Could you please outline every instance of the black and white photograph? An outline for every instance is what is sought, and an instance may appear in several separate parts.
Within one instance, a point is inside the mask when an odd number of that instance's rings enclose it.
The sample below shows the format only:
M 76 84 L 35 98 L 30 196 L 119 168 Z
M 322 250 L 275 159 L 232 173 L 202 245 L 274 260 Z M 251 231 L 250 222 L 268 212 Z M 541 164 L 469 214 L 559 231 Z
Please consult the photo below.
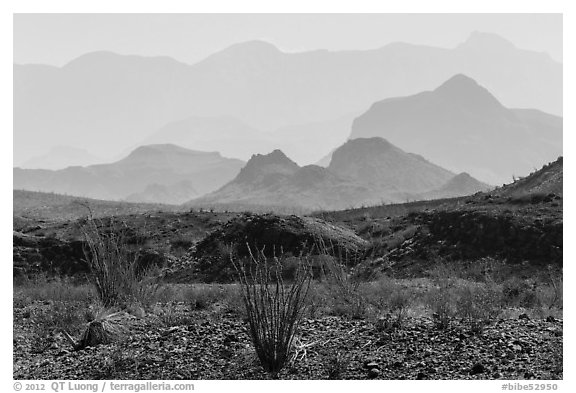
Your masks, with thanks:
M 563 309 L 563 13 L 550 13 L 300 13 L 138 13 L 13 12 L 12 241 L 12 379 L 18 381 L 75 381 L 59 391 L 91 389 L 81 381 L 112 381 L 129 390 L 121 381 L 171 381 L 179 390 L 194 391 L 194 380 L 357 380 L 500 381 L 493 390 L 516 390 L 527 383 L 535 390 L 556 390 L 564 380 Z

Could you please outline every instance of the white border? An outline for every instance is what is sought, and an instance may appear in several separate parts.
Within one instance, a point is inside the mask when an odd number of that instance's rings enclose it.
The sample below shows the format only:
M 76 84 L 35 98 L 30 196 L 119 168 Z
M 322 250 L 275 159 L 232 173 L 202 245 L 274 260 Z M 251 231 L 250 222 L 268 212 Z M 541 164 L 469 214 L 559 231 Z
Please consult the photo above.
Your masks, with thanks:
M 390 2 L 378 2 L 365 0 L 341 1 L 292 0 L 280 3 L 262 0 L 222 1 L 199 2 L 166 0 L 160 1 L 143 0 L 137 1 L 104 0 L 88 2 L 74 0 L 39 0 L 19 1 L 14 0 L 2 3 L 2 12 L 0 22 L 0 39 L 3 57 L 1 62 L 2 126 L 2 203 L 2 260 L 2 314 L 6 317 L 1 325 L 2 337 L 1 345 L 2 363 L 1 386 L 12 392 L 12 343 L 9 339 L 12 331 L 11 317 L 12 313 L 12 267 L 10 262 L 13 253 L 7 239 L 11 239 L 12 211 L 12 128 L 12 58 L 13 32 L 12 13 L 93 13 L 210 13 L 214 12 L 239 13 L 375 13 L 379 12 L 400 13 L 564 13 L 564 46 L 563 61 L 565 70 L 574 70 L 574 38 L 576 34 L 573 1 L 539 0 L 487 0 L 472 2 L 449 0 L 409 0 Z M 295 389 L 313 390 L 321 388 L 343 390 L 358 388 L 378 390 L 387 389 L 421 389 L 446 392 L 480 392 L 501 391 L 501 381 L 296 381 L 233 382 L 213 381 L 200 381 L 195 384 L 198 391 L 229 389 L 237 391 L 246 391 L 278 389 L 285 391 Z M 574 279 L 574 248 L 568 240 L 572 238 L 574 213 L 573 202 L 574 178 L 574 165 L 571 157 L 576 129 L 571 112 L 565 109 L 574 105 L 574 71 L 564 74 L 564 140 L 566 173 L 565 180 L 565 261 L 564 278 L 568 284 Z M 557 382 L 561 390 L 568 391 L 569 386 L 576 387 L 573 369 L 575 363 L 573 329 L 574 325 L 573 308 L 574 291 L 571 286 L 565 285 L 564 338 L 564 381 Z

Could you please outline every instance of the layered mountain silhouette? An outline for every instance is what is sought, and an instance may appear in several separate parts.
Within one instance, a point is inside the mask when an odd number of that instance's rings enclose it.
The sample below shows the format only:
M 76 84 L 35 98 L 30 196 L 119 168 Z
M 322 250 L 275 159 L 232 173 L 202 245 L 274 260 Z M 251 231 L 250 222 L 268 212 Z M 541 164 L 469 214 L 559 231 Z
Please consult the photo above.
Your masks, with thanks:
M 410 195 L 411 199 L 427 200 L 438 199 L 459 196 L 471 195 L 480 192 L 491 190 L 493 187 L 474 178 L 467 173 L 463 172 L 455 176 L 438 189 L 414 195 L 415 194 Z
M 113 163 L 88 166 L 84 167 L 76 166 L 54 171 L 15 168 L 13 172 L 14 178 L 14 189 L 51 192 L 101 199 L 116 200 L 128 200 L 136 202 L 181 203 L 219 188 L 237 175 L 244 162 L 237 159 L 224 158 L 219 153 L 194 151 L 173 145 L 147 145 L 136 149 L 123 159 Z
M 215 117 L 192 117 L 176 122 L 171 122 L 143 140 L 142 144 L 171 144 L 202 151 L 217 151 L 227 157 L 234 157 L 247 160 L 254 154 L 279 149 L 285 152 L 299 162 L 308 163 L 315 162 L 331 150 L 339 146 L 347 139 L 354 116 L 349 115 L 328 121 L 288 126 L 265 132 L 250 126 L 238 119 L 229 116 Z
M 330 122 L 346 114 L 363 112 L 373 103 L 388 97 L 402 96 L 433 88 L 454 74 L 464 73 L 488 88 L 508 107 L 533 108 L 561 115 L 562 101 L 562 64 L 555 62 L 547 55 L 518 49 L 502 38 L 487 34 L 477 33 L 457 48 L 447 49 L 397 43 L 373 50 L 332 52 L 323 50 L 300 53 L 285 53 L 264 42 L 251 42 L 234 45 L 217 53 L 194 65 L 188 65 L 166 57 L 123 56 L 108 52 L 97 52 L 86 54 L 59 68 L 39 65 L 14 65 L 14 154 L 16 166 L 56 145 L 69 145 L 87 149 L 97 156 L 111 156 L 123 151 L 170 123 L 194 117 L 233 117 L 253 128 L 267 132 L 294 125 Z M 322 141 L 317 141 L 315 147 L 323 147 Z
M 477 178 L 492 184 L 508 183 L 513 177 L 526 175 L 535 168 L 553 160 L 562 154 L 562 119 L 536 110 L 510 109 L 503 106 L 490 92 L 468 76 L 457 74 L 435 89 L 410 96 L 386 99 L 376 103 L 365 113 L 354 120 L 350 138 L 382 137 L 405 150 L 423 155 L 445 168 L 460 172 L 464 171 Z
M 381 138 L 362 138 L 349 141 L 334 152 L 328 170 L 353 179 L 363 184 L 370 185 L 384 194 L 403 193 L 418 193 L 434 189 L 444 184 L 455 175 L 451 172 L 431 163 L 422 157 L 403 151 L 386 140 Z
M 463 175 L 457 175 L 429 162 L 420 156 L 405 152 L 381 138 L 361 138 L 349 141 L 334 152 L 332 160 L 328 168 L 312 165 L 301 167 L 291 160 L 281 150 L 276 150 L 266 155 L 254 155 L 240 172 L 236 178 L 218 190 L 188 203 L 190 206 L 239 208 L 268 206 L 273 207 L 301 208 L 312 210 L 348 208 L 365 204 L 375 204 L 385 202 L 402 202 L 407 200 L 467 195 L 489 188 L 484 184 L 473 180 L 466 182 L 459 180 Z
M 46 153 L 32 158 L 28 160 L 21 165 L 22 168 L 31 169 L 49 169 L 53 170 L 62 169 L 71 166 L 86 166 L 106 162 L 101 158 L 93 155 L 85 149 L 80 149 L 68 146 L 55 146 Z

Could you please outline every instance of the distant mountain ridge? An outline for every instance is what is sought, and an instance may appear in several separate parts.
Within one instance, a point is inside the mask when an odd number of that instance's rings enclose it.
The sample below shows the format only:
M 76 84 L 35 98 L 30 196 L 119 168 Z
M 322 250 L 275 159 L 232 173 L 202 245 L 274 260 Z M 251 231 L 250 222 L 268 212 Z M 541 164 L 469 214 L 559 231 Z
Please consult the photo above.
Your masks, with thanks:
M 92 165 L 104 162 L 102 158 L 94 156 L 84 149 L 80 149 L 67 146 L 57 146 L 52 148 L 44 154 L 32 158 L 23 163 L 20 167 L 27 169 L 47 169 L 54 170 L 63 169 L 70 166 L 83 166 Z
M 168 124 L 195 116 L 231 116 L 254 128 L 267 131 L 299 124 L 323 123 L 350 113 L 359 113 L 375 102 L 388 97 L 402 96 L 433 88 L 454 74 L 463 73 L 470 76 L 489 89 L 508 107 L 534 108 L 561 115 L 562 101 L 562 64 L 554 62 L 546 55 L 518 49 L 501 38 L 485 34 L 475 34 L 466 42 L 453 49 L 447 49 L 405 44 L 391 44 L 375 50 L 334 52 L 321 50 L 299 53 L 284 53 L 267 43 L 253 42 L 233 45 L 194 65 L 188 65 L 166 57 L 121 56 L 108 52 L 97 52 L 84 55 L 61 68 L 38 65 L 14 65 L 14 157 L 16 165 L 61 143 L 88 149 L 97 156 L 114 156 Z
M 513 177 L 527 174 L 535 167 L 550 161 L 562 154 L 562 119 L 536 110 L 510 109 L 503 106 L 489 91 L 467 76 L 460 74 L 451 78 L 435 89 L 409 96 L 387 99 L 374 103 L 369 110 L 354 120 L 350 138 L 383 137 L 404 150 L 424 155 L 432 161 L 447 169 L 468 173 L 477 178 L 493 184 L 508 183 Z
M 409 199 L 423 198 L 422 193 L 436 190 L 437 197 L 461 196 L 485 190 L 487 186 L 479 182 L 475 185 L 465 184 L 457 180 L 454 174 L 429 162 L 420 156 L 404 152 L 381 138 L 352 139 L 335 151 L 330 165 L 327 169 L 316 165 L 300 167 L 278 149 L 266 155 L 254 155 L 247 163 L 236 178 L 218 190 L 186 203 L 192 207 L 212 207 L 225 206 L 230 209 L 236 206 L 242 209 L 248 206 L 261 207 L 265 206 L 319 210 L 340 209 L 386 202 L 403 202 Z
M 133 202 L 164 203 L 178 204 L 216 189 L 237 175 L 244 162 L 240 160 L 224 158 L 215 152 L 199 152 L 172 145 L 148 145 L 137 148 L 126 157 L 114 163 L 95 165 L 84 167 L 70 167 L 60 170 L 35 170 L 14 168 L 13 173 L 14 178 L 13 189 L 50 192 L 108 200 L 128 200 Z
M 263 131 L 250 126 L 238 119 L 229 116 L 211 117 L 194 116 L 178 121 L 169 123 L 144 139 L 142 144 L 150 144 L 169 143 L 196 150 L 209 151 L 218 151 L 224 156 L 247 160 L 254 154 L 266 152 L 276 149 L 282 149 L 302 165 L 316 161 L 331 150 L 342 144 L 348 137 L 354 115 L 345 115 L 338 118 L 323 122 L 291 125 L 273 130 Z

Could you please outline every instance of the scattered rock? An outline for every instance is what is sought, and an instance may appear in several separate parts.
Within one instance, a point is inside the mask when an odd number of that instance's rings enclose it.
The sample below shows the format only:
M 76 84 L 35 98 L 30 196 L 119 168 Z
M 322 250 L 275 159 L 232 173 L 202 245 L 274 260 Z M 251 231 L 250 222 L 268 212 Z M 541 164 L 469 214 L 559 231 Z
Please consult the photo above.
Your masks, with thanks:
M 530 320 L 529 316 L 525 313 L 521 314 L 520 314 L 518 318 L 518 319 L 523 320 Z
M 368 369 L 379 369 L 379 364 L 377 362 L 373 361 L 369 361 L 368 363 L 365 363 L 364 367 Z
M 470 370 L 470 374 L 473 375 L 480 374 L 485 372 L 485 368 L 483 364 L 479 363 L 476 363 Z

